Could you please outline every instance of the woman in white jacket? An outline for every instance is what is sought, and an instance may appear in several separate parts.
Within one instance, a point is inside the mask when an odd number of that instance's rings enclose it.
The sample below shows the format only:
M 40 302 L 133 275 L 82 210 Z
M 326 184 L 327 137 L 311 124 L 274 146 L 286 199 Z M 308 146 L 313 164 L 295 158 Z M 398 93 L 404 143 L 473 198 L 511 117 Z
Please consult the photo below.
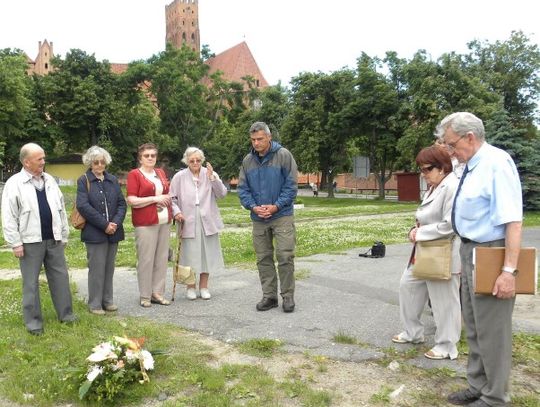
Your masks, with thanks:
M 423 280 L 413 277 L 412 272 L 414 257 L 413 255 L 402 276 L 400 283 L 400 314 L 405 330 L 391 338 L 394 343 L 424 343 L 424 327 L 420 317 L 429 298 L 436 326 L 435 338 L 435 346 L 424 355 L 431 359 L 454 359 L 458 356 L 457 345 L 461 331 L 461 315 L 459 295 L 460 274 L 459 247 L 459 239 L 454 239 L 452 251 L 452 274 L 450 280 Z M 437 146 L 431 146 L 421 150 L 416 158 L 416 162 L 429 187 L 416 213 L 417 224 L 409 231 L 409 239 L 412 243 L 454 237 L 451 218 L 454 197 L 459 182 L 453 170 L 451 159 L 447 151 Z
M 203 151 L 195 147 L 187 147 L 182 160 L 189 167 L 178 172 L 171 181 L 170 190 L 172 201 L 173 216 L 179 224 L 183 222 L 181 238 L 182 242 L 180 257 L 180 263 L 185 266 L 190 266 L 196 274 L 200 275 L 199 284 L 200 296 L 204 299 L 210 299 L 211 295 L 208 289 L 208 279 L 210 271 L 216 271 L 224 267 L 223 258 L 218 234 L 224 227 L 217 204 L 216 200 L 223 197 L 227 194 L 227 190 L 220 178 L 209 163 L 203 168 L 205 157 Z M 188 299 L 193 300 L 197 298 L 196 285 L 188 285 L 186 295 Z

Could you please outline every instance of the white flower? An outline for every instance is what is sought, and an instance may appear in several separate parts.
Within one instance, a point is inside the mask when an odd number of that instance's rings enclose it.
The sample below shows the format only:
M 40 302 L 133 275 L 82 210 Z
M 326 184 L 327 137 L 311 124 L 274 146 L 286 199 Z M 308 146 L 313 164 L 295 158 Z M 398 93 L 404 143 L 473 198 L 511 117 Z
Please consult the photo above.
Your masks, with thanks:
M 93 353 L 87 358 L 88 361 L 96 363 L 109 359 L 117 359 L 118 356 L 114 353 L 115 347 L 109 342 L 105 342 L 98 345 L 92 349 Z
M 143 361 L 143 366 L 145 370 L 152 370 L 154 367 L 154 360 L 150 352 L 143 350 L 142 349 L 141 354 Z
M 139 359 L 139 353 L 134 351 L 130 349 L 128 349 L 125 351 L 125 355 L 128 362 L 132 362 Z
M 95 366 L 94 365 L 92 369 L 87 375 L 87 380 L 91 382 L 93 382 L 97 376 L 103 372 L 103 367 Z
M 114 345 L 110 342 L 103 342 L 99 344 L 92 349 L 93 352 L 110 352 L 114 350 Z

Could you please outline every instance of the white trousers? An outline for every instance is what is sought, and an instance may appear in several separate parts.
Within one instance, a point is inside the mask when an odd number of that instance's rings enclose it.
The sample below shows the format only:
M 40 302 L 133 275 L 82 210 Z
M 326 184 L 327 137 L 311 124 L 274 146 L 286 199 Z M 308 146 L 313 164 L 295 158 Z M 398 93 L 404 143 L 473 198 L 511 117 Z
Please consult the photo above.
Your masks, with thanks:
M 456 358 L 458 354 L 456 343 L 460 340 L 461 328 L 461 312 L 459 294 L 460 274 L 452 274 L 451 279 L 446 281 L 442 280 L 420 280 L 412 276 L 412 268 L 406 267 L 400 282 L 400 311 L 401 319 L 405 329 L 402 334 L 403 338 L 409 341 L 422 341 L 424 336 L 424 326 L 421 320 L 421 316 L 426 304 L 430 298 L 436 329 L 434 338 L 435 344 L 434 351 L 452 359 Z

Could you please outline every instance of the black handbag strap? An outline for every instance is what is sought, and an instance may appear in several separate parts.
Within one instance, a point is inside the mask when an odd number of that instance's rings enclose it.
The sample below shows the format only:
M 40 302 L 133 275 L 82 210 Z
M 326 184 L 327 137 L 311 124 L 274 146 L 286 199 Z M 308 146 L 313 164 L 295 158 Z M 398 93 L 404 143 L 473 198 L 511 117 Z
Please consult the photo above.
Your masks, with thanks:
M 371 254 L 372 250 L 371 248 L 369 249 L 364 253 L 360 253 L 359 256 L 360 257 L 372 257 Z

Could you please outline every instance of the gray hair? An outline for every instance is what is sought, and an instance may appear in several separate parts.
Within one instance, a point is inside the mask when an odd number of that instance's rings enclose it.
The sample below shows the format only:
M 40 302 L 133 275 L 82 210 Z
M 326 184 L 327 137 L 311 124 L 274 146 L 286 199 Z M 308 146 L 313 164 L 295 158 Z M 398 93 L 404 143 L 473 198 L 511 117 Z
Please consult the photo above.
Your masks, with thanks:
M 268 126 L 265 122 L 256 122 L 252 124 L 250 128 L 249 133 L 252 134 L 262 130 L 266 134 L 270 136 L 272 135 L 270 130 Z
M 191 155 L 195 154 L 199 154 L 203 163 L 205 160 L 205 156 L 202 150 L 196 147 L 188 147 L 185 151 L 183 157 L 181 161 L 185 164 L 188 165 L 188 160 Z
M 482 120 L 473 114 L 468 112 L 456 112 L 445 117 L 437 126 L 435 132 L 435 136 L 441 140 L 448 128 L 450 128 L 457 134 L 463 138 L 468 132 L 472 132 L 478 140 L 483 141 L 485 138 L 485 129 Z
M 91 167 L 92 163 L 97 160 L 101 158 L 105 160 L 106 165 L 109 165 L 112 161 L 110 154 L 106 150 L 101 147 L 95 145 L 90 147 L 82 157 L 82 161 L 85 166 Z
M 35 143 L 27 143 L 21 147 L 19 158 L 21 163 L 32 153 L 38 151 L 44 151 L 42 147 Z

